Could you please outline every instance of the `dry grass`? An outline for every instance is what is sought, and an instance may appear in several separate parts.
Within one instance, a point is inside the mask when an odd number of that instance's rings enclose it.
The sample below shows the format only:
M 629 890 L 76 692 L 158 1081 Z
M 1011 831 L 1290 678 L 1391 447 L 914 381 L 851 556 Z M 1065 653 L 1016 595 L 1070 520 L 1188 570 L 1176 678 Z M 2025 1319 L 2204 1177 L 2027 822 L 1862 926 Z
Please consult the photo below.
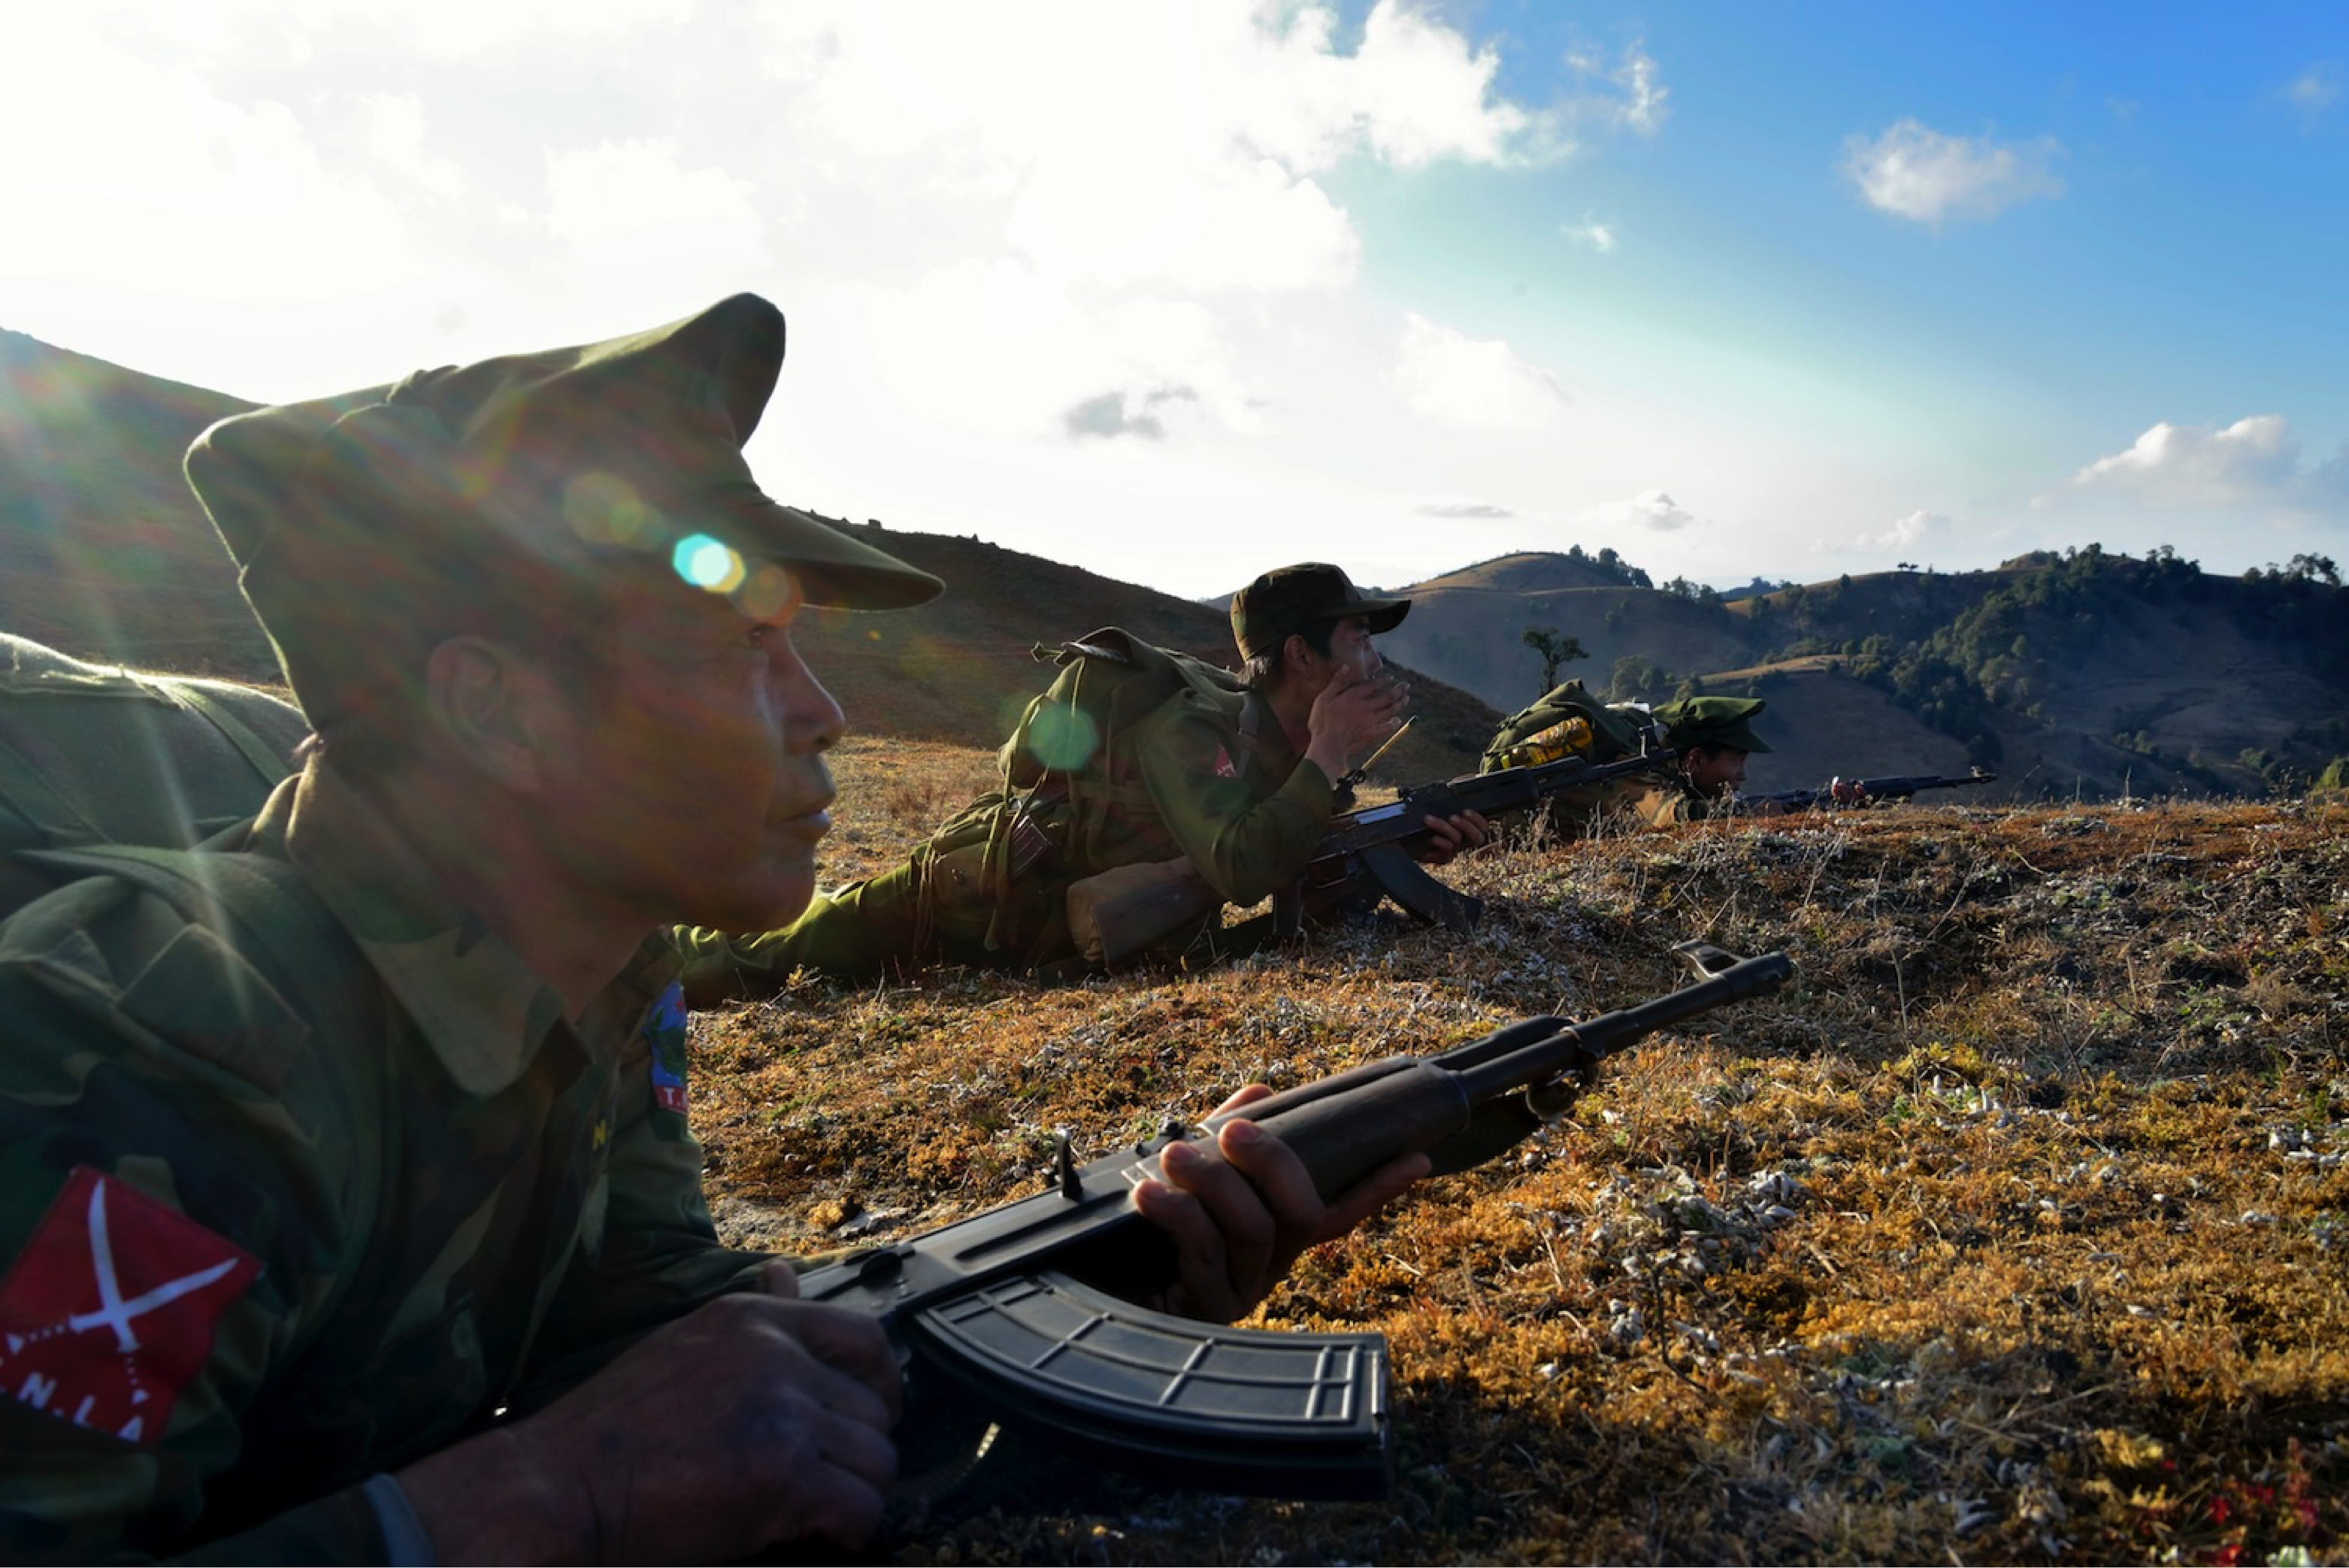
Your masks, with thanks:
M 1200 974 L 1139 973 L 1055 991 L 983 973 L 854 992 L 811 982 L 783 999 L 698 1017 L 696 1105 L 721 1225 L 732 1239 L 802 1252 L 911 1231 L 1032 1190 L 1048 1130 L 1067 1125 L 1091 1150 L 1257 1078 L 1285 1086 L 1381 1054 L 1447 1047 L 1526 1013 L 1591 1014 L 1678 983 L 1665 948 L 1695 934 L 1748 953 L 1783 945 L 1802 967 L 1800 985 L 1624 1054 L 1559 1130 L 1484 1169 L 1427 1186 L 1355 1236 L 1310 1254 L 1260 1321 L 1379 1330 L 1392 1347 L 1399 1463 L 1395 1493 L 1381 1504 L 1308 1504 L 1153 1492 L 1115 1480 L 1075 1491 L 1010 1463 L 930 1534 L 892 1549 L 901 1562 L 2349 1562 L 2349 846 L 2344 807 L 2175 805 L 2069 810 L 1922 808 L 1491 852 L 1446 873 L 1492 903 L 1475 934 L 1354 932 Z M 843 876 L 876 869 L 985 781 L 985 754 L 874 745 L 843 755 Z

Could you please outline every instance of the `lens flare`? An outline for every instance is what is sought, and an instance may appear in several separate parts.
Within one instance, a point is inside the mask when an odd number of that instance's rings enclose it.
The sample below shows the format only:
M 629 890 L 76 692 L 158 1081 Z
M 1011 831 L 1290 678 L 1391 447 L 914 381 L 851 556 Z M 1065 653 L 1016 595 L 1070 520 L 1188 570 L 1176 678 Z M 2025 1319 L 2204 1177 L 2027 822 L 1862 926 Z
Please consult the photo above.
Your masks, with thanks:
M 577 536 L 592 545 L 617 545 L 642 550 L 654 545 L 661 535 L 663 521 L 658 511 L 644 503 L 625 480 L 608 473 L 592 472 L 576 477 L 565 487 L 561 511 Z
M 1053 704 L 1040 708 L 1030 728 L 1027 743 L 1038 761 L 1049 769 L 1067 773 L 1078 772 L 1091 760 L 1099 746 L 1099 735 L 1093 719 L 1078 708 Z
M 748 571 L 740 556 L 731 548 L 707 534 L 695 533 L 679 540 L 672 550 L 671 563 L 676 573 L 688 583 L 712 592 L 730 594 L 743 583 Z
M 738 611 L 753 621 L 769 622 L 779 618 L 798 603 L 800 595 L 797 583 L 788 571 L 771 562 L 762 563 L 750 570 L 739 585 L 730 591 L 730 599 Z

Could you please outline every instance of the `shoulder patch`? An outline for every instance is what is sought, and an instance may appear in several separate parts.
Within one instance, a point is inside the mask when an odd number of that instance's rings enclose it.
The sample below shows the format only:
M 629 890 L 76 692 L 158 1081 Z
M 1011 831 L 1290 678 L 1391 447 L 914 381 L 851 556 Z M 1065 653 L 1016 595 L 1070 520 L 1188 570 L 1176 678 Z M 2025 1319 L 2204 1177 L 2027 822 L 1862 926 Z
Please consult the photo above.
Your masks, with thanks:
M 651 1087 L 656 1103 L 664 1109 L 683 1114 L 688 1105 L 686 1039 L 688 1019 L 680 983 L 673 982 L 657 998 L 646 1019 L 643 1031 L 649 1049 Z
M 216 1321 L 259 1273 L 258 1260 L 191 1218 L 87 1166 L 77 1166 L 0 1285 L 0 1394 L 49 1415 L 144 1446 L 164 1435 L 177 1397 L 210 1357 Z

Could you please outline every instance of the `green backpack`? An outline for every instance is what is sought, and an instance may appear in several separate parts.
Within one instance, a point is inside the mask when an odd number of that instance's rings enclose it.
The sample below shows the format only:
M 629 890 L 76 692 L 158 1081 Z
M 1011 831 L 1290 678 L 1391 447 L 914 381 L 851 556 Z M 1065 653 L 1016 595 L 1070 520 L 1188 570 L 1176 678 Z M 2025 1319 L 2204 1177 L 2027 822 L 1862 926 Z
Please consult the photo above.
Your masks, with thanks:
M 1504 721 L 1488 744 L 1480 765 L 1483 771 L 1537 765 L 1574 754 L 1599 763 L 1639 753 L 1648 721 L 1646 713 L 1633 705 L 1606 706 L 1590 695 L 1578 679 L 1564 683 Z
M 1038 644 L 1030 653 L 1060 670 L 1048 687 L 1030 701 L 998 754 L 1000 786 L 961 811 L 916 853 L 926 920 L 942 935 L 1029 957 L 1058 952 L 1066 939 L 1065 891 L 1070 882 L 1126 861 L 1139 822 L 1155 820 L 1155 806 L 1120 740 L 1187 691 L 1228 705 L 1245 689 L 1236 675 L 1194 656 L 1160 647 L 1111 626 L 1055 647 Z
M 310 730 L 298 707 L 260 689 L 228 681 L 140 674 L 85 663 L 28 640 L 0 632 L 0 916 L 49 890 L 57 881 L 23 858 L 22 852 L 121 845 L 174 848 L 191 846 L 256 813 L 274 786 L 294 770 L 293 753 Z

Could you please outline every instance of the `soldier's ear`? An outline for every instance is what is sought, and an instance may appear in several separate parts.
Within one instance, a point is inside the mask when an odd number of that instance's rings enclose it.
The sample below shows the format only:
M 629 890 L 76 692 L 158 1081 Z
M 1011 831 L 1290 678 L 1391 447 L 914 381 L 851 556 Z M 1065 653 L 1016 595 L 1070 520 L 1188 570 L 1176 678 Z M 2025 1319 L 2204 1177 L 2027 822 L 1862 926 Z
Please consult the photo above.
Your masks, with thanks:
M 544 674 L 506 645 L 478 636 L 447 638 L 434 648 L 426 665 L 427 707 L 440 732 L 472 765 L 502 785 L 519 793 L 535 793 L 541 786 L 537 738 L 544 730 L 538 709 L 547 696 Z

